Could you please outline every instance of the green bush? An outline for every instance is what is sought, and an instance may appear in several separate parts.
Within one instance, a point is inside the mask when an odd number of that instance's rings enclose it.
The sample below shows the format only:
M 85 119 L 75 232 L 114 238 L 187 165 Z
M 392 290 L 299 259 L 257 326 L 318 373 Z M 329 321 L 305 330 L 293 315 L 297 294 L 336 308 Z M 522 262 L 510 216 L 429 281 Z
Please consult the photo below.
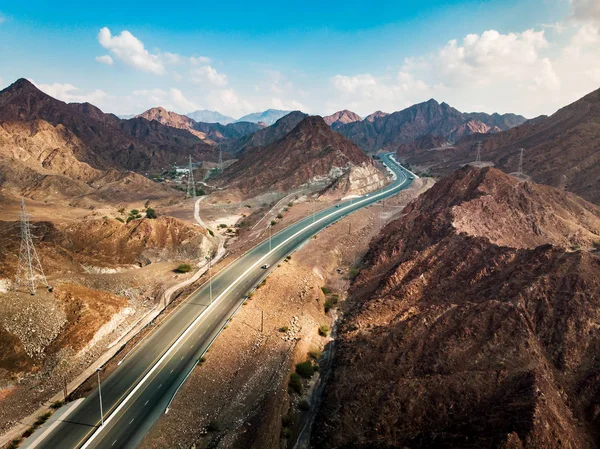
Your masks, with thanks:
M 288 207 L 292 207 L 293 206 L 293 202 L 289 202 L 287 205 Z
M 225 224 L 220 224 L 219 223 L 218 228 L 227 228 L 227 225 Z
M 280 213 L 278 214 L 277 214 L 276 218 L 279 219 L 283 219 L 283 215 Z
M 122 223 L 126 222 L 123 220 L 124 219 L 120 217 L 116 217 L 116 221 L 117 220 Z
M 356 268 L 351 268 L 349 271 L 349 278 L 352 279 L 357 278 L 355 277 L 359 275 L 360 270 Z
M 274 226 L 278 223 L 274 220 L 273 220 L 270 222 L 270 226 Z
M 213 237 L 214 237 L 214 233 L 211 229 L 207 229 L 209 234 Z
M 323 337 L 327 337 L 329 333 L 329 327 L 326 325 L 320 325 L 318 331 L 319 335 Z
M 11 442 L 7 447 L 7 449 L 16 449 L 19 447 L 23 440 L 22 438 L 18 438 L 11 441 Z
M 321 289 L 323 293 L 323 294 L 328 295 L 330 293 L 330 289 L 324 286 L 322 287 L 321 288 Z
M 56 409 L 60 408 L 64 403 L 64 401 L 60 400 L 53 402 L 50 406 L 50 408 L 55 410 Z
M 571 247 L 571 248 L 573 251 L 577 251 L 581 250 L 581 245 L 579 244 L 573 244 Z
M 301 394 L 303 389 L 302 380 L 299 374 L 296 373 L 292 373 L 288 384 L 289 390 L 296 393 Z
M 157 217 L 157 215 L 154 209 L 153 208 L 149 208 L 147 209 L 146 210 L 146 218 L 151 219 L 156 219 Z
M 289 331 L 289 327 L 287 326 L 283 326 L 279 328 L 279 332 L 284 333 L 285 333 Z
M 180 273 L 186 273 L 191 271 L 192 269 L 191 265 L 187 264 L 180 264 L 175 270 L 175 272 Z
M 307 361 L 296 364 L 296 371 L 300 376 L 304 378 L 309 379 L 313 376 L 315 371 L 313 365 L 311 361 Z
M 135 216 L 139 214 L 139 210 L 135 209 L 131 210 L 129 214 L 132 216 Z

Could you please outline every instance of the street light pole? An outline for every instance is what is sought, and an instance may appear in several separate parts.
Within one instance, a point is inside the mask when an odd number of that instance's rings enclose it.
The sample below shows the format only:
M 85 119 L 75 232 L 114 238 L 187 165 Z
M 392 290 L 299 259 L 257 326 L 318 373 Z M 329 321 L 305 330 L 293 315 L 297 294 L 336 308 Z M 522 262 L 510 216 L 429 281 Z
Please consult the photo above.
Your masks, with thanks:
M 97 378 L 99 395 L 100 412 L 101 420 L 101 426 L 104 426 L 103 406 L 102 401 L 101 386 L 100 373 L 100 369 L 96 370 L 97 374 Z
M 272 225 L 269 225 L 269 253 L 272 249 L 272 243 L 271 238 L 272 232 L 271 228 L 272 230 Z
M 210 257 L 206 257 L 206 258 L 208 261 L 209 282 L 209 292 L 210 302 L 211 304 L 213 300 L 212 291 L 212 280 L 211 263 L 211 259 Z

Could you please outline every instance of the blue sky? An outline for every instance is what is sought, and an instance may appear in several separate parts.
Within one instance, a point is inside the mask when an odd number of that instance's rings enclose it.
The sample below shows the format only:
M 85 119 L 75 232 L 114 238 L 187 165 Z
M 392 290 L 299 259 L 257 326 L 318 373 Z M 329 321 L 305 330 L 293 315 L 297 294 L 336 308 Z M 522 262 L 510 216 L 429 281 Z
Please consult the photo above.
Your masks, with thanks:
M 396 2 L 324 2 L 317 6 L 305 1 L 221 2 L 147 2 L 137 5 L 124 1 L 107 1 L 84 6 L 79 2 L 3 1 L 0 5 L 0 86 L 4 87 L 20 77 L 27 77 L 50 94 L 67 101 L 89 101 L 110 112 L 131 115 L 158 104 L 181 113 L 205 107 L 235 116 L 267 108 L 298 109 L 317 114 L 327 114 L 346 107 L 364 116 L 379 109 L 389 112 L 432 97 L 463 110 L 515 112 L 529 116 L 553 112 L 559 107 L 600 86 L 598 45 L 600 41 L 598 0 L 520 0 Z

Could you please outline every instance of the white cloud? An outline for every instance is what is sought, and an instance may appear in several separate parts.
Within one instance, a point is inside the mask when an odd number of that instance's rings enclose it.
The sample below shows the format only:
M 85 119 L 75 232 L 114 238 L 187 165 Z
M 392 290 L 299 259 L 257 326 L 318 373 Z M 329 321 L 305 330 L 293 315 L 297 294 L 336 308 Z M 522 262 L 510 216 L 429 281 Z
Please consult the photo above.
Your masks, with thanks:
M 208 109 L 215 110 L 231 116 L 238 117 L 250 112 L 254 111 L 254 107 L 247 101 L 240 98 L 234 89 L 229 88 L 227 89 L 221 89 L 210 92 L 207 98 L 208 102 Z
M 186 113 L 198 109 L 198 106 L 194 103 L 186 98 L 180 90 L 176 88 L 171 88 L 166 90 L 160 89 L 142 89 L 134 91 L 133 94 L 138 110 L 146 110 L 152 107 L 161 106 L 170 111 L 181 113 Z
M 211 62 L 211 59 L 203 56 L 195 57 L 194 58 L 193 56 L 188 58 L 189 61 L 192 65 L 207 64 Z
M 579 21 L 600 21 L 600 2 L 597 0 L 570 0 L 573 9 L 572 18 Z
M 219 74 L 214 68 L 208 65 L 206 65 L 190 70 L 190 80 L 194 83 L 199 84 L 208 83 L 212 85 L 222 87 L 228 85 L 227 76 L 223 74 Z
M 113 60 L 111 56 L 109 55 L 104 55 L 100 56 L 97 56 L 95 59 L 97 62 L 108 65 L 112 65 L 113 64 Z
M 85 92 L 68 83 L 38 84 L 34 83 L 40 90 L 53 97 L 66 102 L 88 102 L 96 105 L 107 99 L 107 94 L 103 91 L 98 89 L 91 92 Z
M 100 30 L 98 37 L 100 45 L 109 51 L 113 57 L 132 67 L 142 71 L 161 75 L 165 73 L 165 67 L 158 55 L 152 54 L 146 50 L 143 43 L 127 30 L 122 31 L 120 35 L 112 36 L 111 32 L 106 26 Z

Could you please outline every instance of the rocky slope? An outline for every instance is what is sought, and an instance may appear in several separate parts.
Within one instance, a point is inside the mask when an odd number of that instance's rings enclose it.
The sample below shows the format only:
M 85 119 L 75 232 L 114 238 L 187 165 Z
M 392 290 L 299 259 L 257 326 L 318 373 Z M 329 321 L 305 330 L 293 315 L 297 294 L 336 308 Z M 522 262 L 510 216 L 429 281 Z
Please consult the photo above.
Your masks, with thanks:
M 240 191 L 244 195 L 255 194 L 273 189 L 287 191 L 312 182 L 330 184 L 360 167 L 362 171 L 361 179 L 366 176 L 369 180 L 360 189 L 374 189 L 384 183 L 384 178 L 375 167 L 370 159 L 357 147 L 341 135 L 332 130 L 320 117 L 315 116 L 305 118 L 284 137 L 269 145 L 246 152 L 239 160 L 225 171 L 220 180 L 221 184 Z M 347 185 L 351 192 L 352 186 Z M 366 184 L 372 184 L 369 188 Z
M 361 121 L 340 125 L 337 130 L 355 143 L 365 151 L 388 150 L 395 151 L 398 145 L 408 143 L 428 134 L 441 136 L 455 141 L 466 135 L 482 132 L 488 133 L 508 129 L 511 125 L 523 123 L 526 119 L 512 114 L 501 116 L 497 114 L 491 115 L 483 113 L 463 113 L 444 103 L 439 103 L 432 99 L 428 101 L 391 114 L 386 114 L 379 111 Z
M 164 199 L 178 195 L 172 189 L 159 185 L 140 175 L 130 172 L 124 172 L 112 169 L 100 170 L 84 162 L 88 149 L 84 143 L 66 127 L 60 124 L 55 126 L 43 120 L 14 122 L 0 122 L 0 189 L 5 196 L 18 198 L 22 196 L 42 201 L 75 205 L 87 208 L 97 202 L 107 202 L 134 201 L 138 199 Z
M 343 110 L 335 113 L 331 115 L 323 117 L 324 121 L 335 130 L 341 126 L 350 123 L 357 122 L 362 120 L 360 116 L 353 112 L 348 110 Z
M 600 89 L 546 117 L 539 117 L 513 129 L 484 138 L 482 149 L 482 160 L 492 162 L 497 167 L 507 172 L 516 172 L 519 163 L 520 147 L 525 149 L 523 163 L 524 173 L 537 182 L 547 184 L 576 193 L 590 201 L 600 205 L 600 179 L 597 175 L 600 171 Z M 441 174 L 447 173 L 475 159 L 474 139 L 463 139 L 455 148 L 444 153 L 441 159 L 435 155 L 423 153 L 408 160 L 412 165 L 431 166 L 434 173 Z
M 267 125 L 248 122 L 238 122 L 225 125 L 218 123 L 206 123 L 198 122 L 187 116 L 168 111 L 161 107 L 152 108 L 137 116 L 145 119 L 149 121 L 155 120 L 164 125 L 175 128 L 186 130 L 207 144 L 213 145 L 225 143 L 240 138 L 264 128 Z
M 215 146 L 208 145 L 186 130 L 173 128 L 154 121 L 150 122 L 140 118 L 122 120 L 112 114 L 107 114 L 90 104 L 65 103 L 46 95 L 25 79 L 20 79 L 0 92 L 0 122 L 30 122 L 36 120 L 43 120 L 55 126 L 62 125 L 78 137 L 83 144 L 82 151 L 76 156 L 80 161 L 102 170 L 111 168 L 144 171 L 163 168 L 174 163 L 183 163 L 191 153 L 196 160 L 217 159 Z
M 593 246 L 600 238 L 600 209 L 573 195 L 549 187 L 519 181 L 495 169 L 466 167 L 440 182 L 406 208 L 404 216 L 389 224 L 373 242 L 366 259 L 366 267 L 355 281 L 346 312 L 339 329 L 333 374 L 319 415 L 313 441 L 318 448 L 563 448 L 598 448 L 600 399 L 600 368 L 596 360 L 600 345 L 600 259 Z
M 203 231 L 172 217 L 160 216 L 156 219 L 138 219 L 126 224 L 110 218 L 85 220 L 68 223 L 37 222 L 35 233 L 37 239 L 37 251 L 47 274 L 57 274 L 71 272 L 84 272 L 88 267 L 101 268 L 111 268 L 174 259 L 197 259 L 210 250 L 210 243 Z M 17 222 L 0 222 L 0 238 L 4 243 L 0 248 L 0 279 L 12 279 L 17 265 L 19 239 L 18 235 L 19 229 Z
M 272 125 L 222 146 L 229 152 L 236 155 L 240 155 L 255 148 L 267 146 L 285 136 L 304 119 L 307 115 L 299 111 L 293 111 L 278 120 Z

